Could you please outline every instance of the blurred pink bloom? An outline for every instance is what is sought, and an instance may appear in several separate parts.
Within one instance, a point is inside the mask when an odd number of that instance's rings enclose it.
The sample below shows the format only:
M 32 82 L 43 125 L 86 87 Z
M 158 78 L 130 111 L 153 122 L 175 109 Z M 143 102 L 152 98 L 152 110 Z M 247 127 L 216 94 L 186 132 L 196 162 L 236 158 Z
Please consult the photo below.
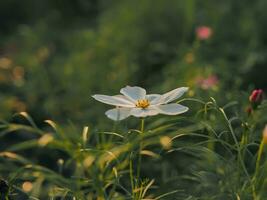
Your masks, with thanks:
M 212 29 L 210 27 L 206 26 L 200 26 L 196 28 L 196 32 L 197 38 L 201 40 L 205 40 L 211 37 L 212 33 Z
M 205 90 L 212 88 L 213 88 L 218 85 L 219 81 L 218 77 L 215 75 L 210 75 L 209 77 L 205 78 L 200 77 L 200 78 L 197 79 L 197 82 L 200 87 L 201 88 Z

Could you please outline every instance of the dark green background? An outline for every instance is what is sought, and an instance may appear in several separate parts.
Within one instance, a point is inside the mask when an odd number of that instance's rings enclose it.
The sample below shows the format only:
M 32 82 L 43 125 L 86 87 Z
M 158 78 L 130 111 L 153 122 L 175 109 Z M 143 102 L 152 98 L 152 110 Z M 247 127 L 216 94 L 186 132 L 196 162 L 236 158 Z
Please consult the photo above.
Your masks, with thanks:
M 90 123 L 103 123 L 98 120 L 107 108 L 93 101 L 90 95 L 97 93 L 110 94 L 117 94 L 120 88 L 126 85 L 137 85 L 145 87 L 152 92 L 161 93 L 180 86 L 189 86 L 195 91 L 197 87 L 195 79 L 200 76 L 206 77 L 214 73 L 219 77 L 221 90 L 246 91 L 259 87 L 266 89 L 267 40 L 266 25 L 267 27 L 266 1 L 232 0 L 219 1 L 209 0 L 202 1 L 192 0 L 171 0 L 167 1 L 157 0 L 122 0 L 109 1 L 99 0 L 27 0 L 23 1 L 11 0 L 0 1 L 0 58 L 7 58 L 11 63 L 8 69 L 1 67 L 0 74 L 1 102 L 0 100 L 1 116 L 5 118 L 10 117 L 12 113 L 26 109 L 38 121 L 50 118 L 63 123 L 70 121 L 81 124 Z M 195 34 L 195 28 L 203 25 L 211 27 L 213 31 L 212 37 L 206 41 L 197 41 Z M 14 70 L 19 65 L 24 71 L 22 81 L 14 79 Z M 186 63 L 185 58 L 188 53 L 192 53 L 195 59 L 193 63 Z M 202 95 L 207 97 L 207 91 Z

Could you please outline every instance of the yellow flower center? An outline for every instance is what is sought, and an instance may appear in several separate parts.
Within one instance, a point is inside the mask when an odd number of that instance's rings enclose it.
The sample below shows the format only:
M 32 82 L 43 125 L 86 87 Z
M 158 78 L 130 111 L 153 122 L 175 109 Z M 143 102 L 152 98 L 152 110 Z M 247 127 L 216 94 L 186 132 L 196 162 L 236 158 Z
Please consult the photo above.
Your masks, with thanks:
M 145 109 L 146 108 L 150 105 L 150 102 L 146 99 L 141 99 L 137 101 L 136 106 L 136 107 Z

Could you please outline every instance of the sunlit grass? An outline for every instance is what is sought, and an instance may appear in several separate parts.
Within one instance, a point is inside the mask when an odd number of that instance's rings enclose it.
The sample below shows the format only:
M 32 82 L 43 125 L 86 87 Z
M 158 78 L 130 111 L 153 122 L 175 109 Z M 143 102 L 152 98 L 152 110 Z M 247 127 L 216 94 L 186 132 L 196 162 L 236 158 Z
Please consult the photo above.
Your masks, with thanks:
M 185 117 L 158 119 L 145 121 L 141 119 L 141 126 L 137 129 L 115 129 L 111 131 L 98 131 L 92 127 L 78 128 L 75 132 L 63 128 L 51 120 L 46 120 L 47 127 L 39 129 L 33 120 L 26 112 L 14 117 L 24 117 L 26 123 L 20 124 L 3 122 L 1 126 L 1 138 L 14 134 L 28 135 L 27 139 L 7 146 L 4 151 L 0 152 L 0 159 L 3 164 L 0 170 L 9 188 L 4 194 L 7 200 L 17 196 L 33 199 L 106 199 L 132 199 L 136 200 L 147 199 L 246 199 L 260 200 L 264 199 L 266 183 L 266 160 L 263 156 L 265 140 L 261 140 L 261 135 L 254 134 L 258 126 L 256 118 L 266 109 L 266 101 L 255 109 L 252 115 L 242 117 L 231 111 L 237 107 L 237 103 L 231 103 L 220 107 L 212 97 L 209 103 L 193 99 L 183 100 L 184 102 L 193 100 L 199 107 L 199 111 L 192 112 Z M 176 159 L 184 159 L 178 168 L 184 167 L 183 171 L 178 171 L 170 164 Z M 53 158 L 49 163 L 45 160 Z M 244 143 L 244 133 L 247 138 Z

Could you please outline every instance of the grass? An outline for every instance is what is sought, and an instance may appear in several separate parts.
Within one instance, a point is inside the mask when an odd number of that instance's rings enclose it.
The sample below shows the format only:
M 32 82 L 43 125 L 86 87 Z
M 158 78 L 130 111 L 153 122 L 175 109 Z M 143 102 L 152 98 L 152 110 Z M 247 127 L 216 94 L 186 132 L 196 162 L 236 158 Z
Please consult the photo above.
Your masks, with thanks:
M 240 105 L 235 103 L 219 106 L 214 98 L 207 102 L 194 99 L 184 99 L 185 102 L 195 102 L 200 109 L 192 111 L 184 117 L 165 117 L 161 116 L 149 119 L 141 119 L 141 125 L 136 129 L 117 125 L 112 131 L 100 131 L 93 127 L 75 128 L 65 128 L 61 127 L 51 120 L 46 120 L 42 128 L 38 128 L 33 119 L 26 113 L 21 113 L 13 118 L 25 118 L 23 123 L 17 123 L 1 122 L 1 138 L 12 141 L 12 137 L 21 137 L 21 139 L 7 144 L 0 153 L 2 183 L 9 188 L 0 195 L 6 199 L 95 199 L 100 200 L 108 199 L 112 200 L 127 199 L 139 200 L 178 199 L 197 200 L 206 199 L 245 199 L 262 200 L 266 195 L 266 165 L 264 143 L 257 131 L 261 132 L 258 127 L 259 120 L 257 119 L 265 109 L 266 101 L 248 117 L 246 113 L 237 113 L 232 111 Z

